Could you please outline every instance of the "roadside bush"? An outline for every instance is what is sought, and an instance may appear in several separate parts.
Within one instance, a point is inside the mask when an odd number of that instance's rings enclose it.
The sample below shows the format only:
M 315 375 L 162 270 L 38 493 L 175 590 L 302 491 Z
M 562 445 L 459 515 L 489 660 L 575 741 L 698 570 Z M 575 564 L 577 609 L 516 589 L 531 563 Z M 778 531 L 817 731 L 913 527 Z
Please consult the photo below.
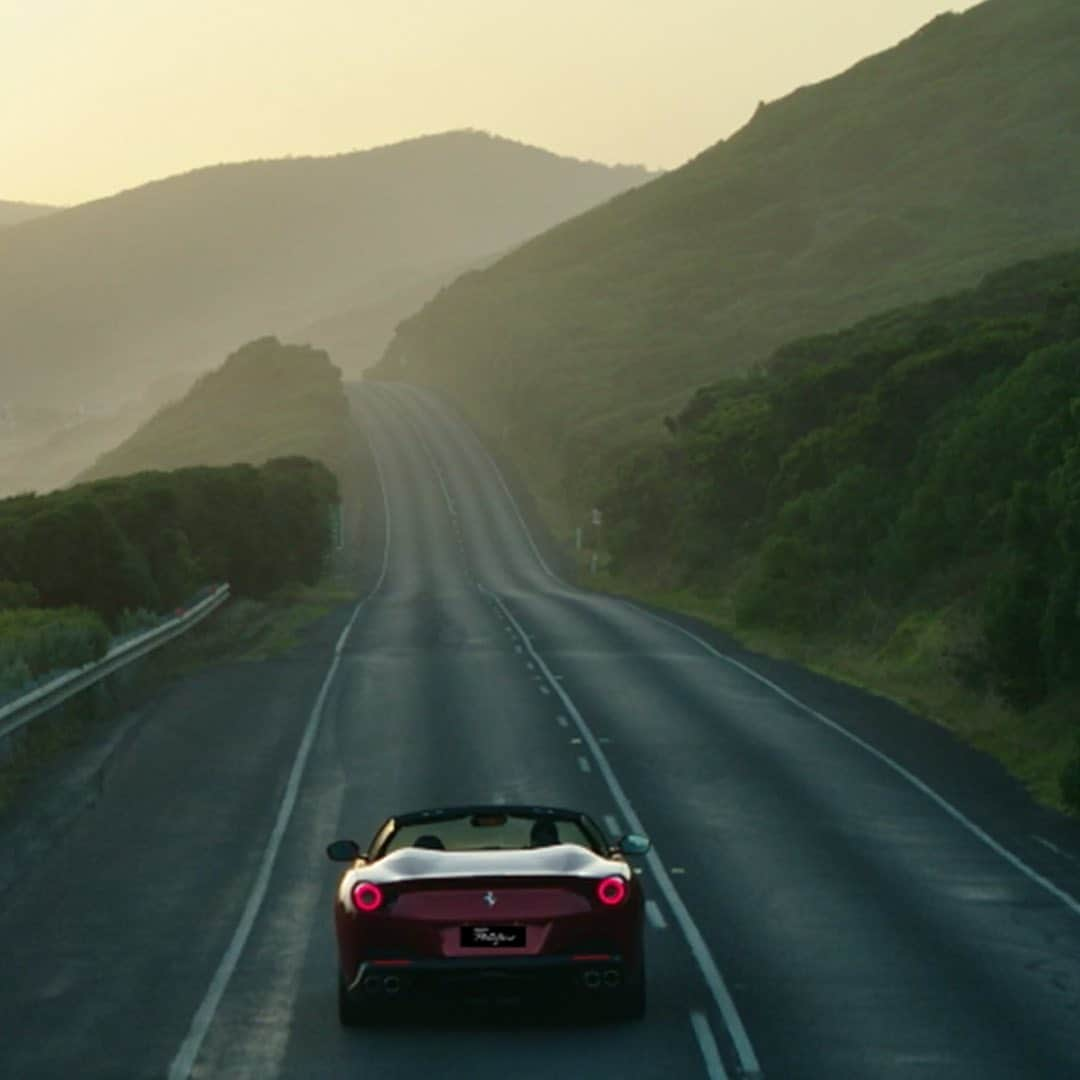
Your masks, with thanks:
M 0 580 L 0 611 L 16 608 L 28 608 L 36 606 L 39 601 L 39 592 L 30 582 L 17 582 Z
M 21 658 L 7 663 L 0 662 L 0 693 L 19 689 L 30 682 L 33 677 L 28 665 Z
M 104 620 L 95 613 L 79 608 L 43 610 L 17 610 L 0 612 L 0 669 L 9 670 L 25 665 L 31 677 L 37 677 L 50 671 L 76 667 L 103 657 L 108 649 L 110 635 Z

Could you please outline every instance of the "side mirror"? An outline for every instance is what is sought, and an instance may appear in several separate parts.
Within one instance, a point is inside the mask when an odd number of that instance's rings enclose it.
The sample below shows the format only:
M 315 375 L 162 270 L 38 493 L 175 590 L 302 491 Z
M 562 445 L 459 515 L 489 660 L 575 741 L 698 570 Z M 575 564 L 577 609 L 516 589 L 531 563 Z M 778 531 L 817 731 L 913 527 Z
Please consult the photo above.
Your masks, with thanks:
M 615 850 L 626 856 L 643 856 L 651 849 L 651 840 L 645 835 L 631 833 L 622 837 L 615 846 Z
M 329 860 L 341 862 L 352 862 L 364 857 L 357 843 L 351 840 L 338 840 L 329 844 L 326 849 Z

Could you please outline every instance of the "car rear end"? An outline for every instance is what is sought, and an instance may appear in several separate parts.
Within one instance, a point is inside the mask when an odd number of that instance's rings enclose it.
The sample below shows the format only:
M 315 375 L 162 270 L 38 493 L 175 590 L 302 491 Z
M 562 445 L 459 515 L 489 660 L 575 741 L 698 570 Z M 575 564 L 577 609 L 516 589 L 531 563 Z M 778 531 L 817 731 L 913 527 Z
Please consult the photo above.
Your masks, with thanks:
M 343 880 L 335 908 L 341 975 L 347 999 L 358 1011 L 401 1001 L 519 998 L 527 994 L 554 1002 L 572 999 L 594 1007 L 623 1004 L 643 978 L 642 936 L 643 906 L 641 891 L 626 864 L 609 863 L 603 875 L 432 877 L 376 883 L 366 880 L 360 872 Z

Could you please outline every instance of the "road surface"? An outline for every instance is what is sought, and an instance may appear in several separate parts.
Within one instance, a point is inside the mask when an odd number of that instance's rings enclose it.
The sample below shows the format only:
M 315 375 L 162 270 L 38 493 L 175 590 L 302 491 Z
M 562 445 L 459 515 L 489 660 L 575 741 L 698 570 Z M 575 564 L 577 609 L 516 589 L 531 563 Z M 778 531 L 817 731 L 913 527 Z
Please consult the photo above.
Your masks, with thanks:
M 0 909 L 0 1074 L 4 1077 L 402 1077 L 655 1077 L 1048 1078 L 1080 1076 L 1080 850 L 1075 825 L 1037 808 L 993 764 L 889 703 L 751 654 L 692 622 L 570 587 L 559 578 L 490 457 L 450 407 L 408 386 L 366 385 L 353 391 L 353 406 L 369 434 L 383 490 L 368 511 L 379 539 L 364 601 L 326 617 L 287 658 L 209 668 L 164 691 L 112 767 L 100 799 L 48 850 Z M 322 853 L 327 840 L 349 836 L 364 843 L 386 814 L 424 806 L 484 801 L 531 802 L 584 807 L 614 834 L 643 828 L 655 849 L 640 865 L 648 897 L 649 1012 L 641 1024 L 556 1023 L 542 1014 L 457 1015 L 378 1030 L 343 1031 L 336 1021 L 331 905 L 337 870 Z

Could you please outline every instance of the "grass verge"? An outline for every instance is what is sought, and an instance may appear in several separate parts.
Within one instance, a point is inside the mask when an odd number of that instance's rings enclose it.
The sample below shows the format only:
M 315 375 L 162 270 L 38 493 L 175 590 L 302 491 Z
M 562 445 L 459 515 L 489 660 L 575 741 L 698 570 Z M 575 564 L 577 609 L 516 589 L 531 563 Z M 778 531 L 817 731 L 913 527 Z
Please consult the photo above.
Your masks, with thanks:
M 965 676 L 964 659 L 971 646 L 971 625 L 961 612 L 944 612 L 906 619 L 888 633 L 879 635 L 812 637 L 770 629 L 749 629 L 736 623 L 730 589 L 707 596 L 694 591 L 659 588 L 627 576 L 612 575 L 601 571 L 598 575 L 581 574 L 580 583 L 700 619 L 735 638 L 744 647 L 800 666 L 897 702 L 919 716 L 946 727 L 970 745 L 995 757 L 1025 785 L 1036 801 L 1059 811 L 1076 814 L 1063 799 L 1061 779 L 1066 766 L 1078 756 L 1078 741 L 1075 694 L 1062 693 L 1023 713 Z

